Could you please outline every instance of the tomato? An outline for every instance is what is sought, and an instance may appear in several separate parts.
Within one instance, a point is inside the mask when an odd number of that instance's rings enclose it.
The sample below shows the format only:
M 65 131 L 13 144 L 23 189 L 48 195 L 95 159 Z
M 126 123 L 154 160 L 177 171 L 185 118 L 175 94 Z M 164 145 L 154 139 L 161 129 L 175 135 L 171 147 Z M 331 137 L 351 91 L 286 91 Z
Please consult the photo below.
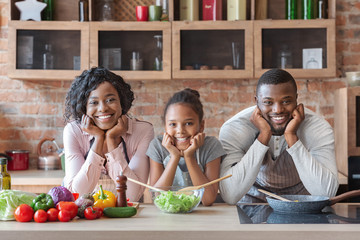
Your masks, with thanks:
M 103 209 L 99 207 L 93 207 L 93 208 L 96 212 L 97 214 L 97 218 L 99 218 L 103 216 Z
M 59 211 L 55 208 L 50 208 L 47 212 L 48 217 L 48 221 L 57 221 L 58 219 L 58 215 Z
M 63 211 L 59 211 L 58 215 L 58 219 L 62 222 L 67 222 L 71 220 L 71 214 L 70 212 L 66 210 L 61 210 Z
M 28 222 L 32 220 L 34 213 L 34 211 L 31 206 L 30 206 L 26 204 L 22 204 L 18 206 L 15 211 L 14 214 L 16 221 L 23 222 Z
M 131 200 L 128 198 L 127 199 L 127 206 L 133 206 L 133 203 L 129 201 Z
M 56 207 L 59 211 L 63 211 L 64 210 L 69 211 L 71 215 L 71 219 L 72 219 L 77 216 L 78 208 L 78 206 L 74 203 L 76 202 L 72 202 L 63 201 L 59 202 L 56 206 Z
M 46 211 L 42 209 L 40 209 L 36 211 L 34 215 L 34 218 L 35 222 L 42 223 L 47 221 L 48 216 Z
M 87 208 L 86 208 L 84 212 L 85 218 L 89 220 L 93 220 L 97 218 L 97 214 L 98 215 L 96 210 L 94 209 L 92 208 L 94 207 L 89 207 Z

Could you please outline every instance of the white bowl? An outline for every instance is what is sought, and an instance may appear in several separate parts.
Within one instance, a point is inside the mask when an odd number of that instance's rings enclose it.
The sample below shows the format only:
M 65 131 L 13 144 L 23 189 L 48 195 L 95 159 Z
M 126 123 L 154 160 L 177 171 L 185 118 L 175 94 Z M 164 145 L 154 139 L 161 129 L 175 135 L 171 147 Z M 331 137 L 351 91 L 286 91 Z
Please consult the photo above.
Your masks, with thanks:
M 165 189 L 163 191 L 149 190 L 151 195 L 152 200 L 154 204 L 157 208 L 163 212 L 170 213 L 189 213 L 193 211 L 200 203 L 203 196 L 204 188 L 199 189 L 195 190 L 183 191 L 177 191 L 185 187 L 183 186 L 161 187 L 161 189 Z

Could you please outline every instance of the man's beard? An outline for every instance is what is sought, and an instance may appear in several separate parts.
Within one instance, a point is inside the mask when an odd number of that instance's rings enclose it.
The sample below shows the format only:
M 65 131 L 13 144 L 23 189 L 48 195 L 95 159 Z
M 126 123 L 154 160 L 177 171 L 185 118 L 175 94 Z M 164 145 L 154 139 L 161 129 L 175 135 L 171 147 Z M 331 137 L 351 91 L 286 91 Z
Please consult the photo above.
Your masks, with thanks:
M 272 134 L 272 135 L 276 136 L 280 136 L 283 135 L 288 124 L 292 119 L 292 118 L 289 119 L 287 123 L 286 123 L 284 127 L 276 129 L 274 127 L 268 120 L 264 118 L 268 123 L 271 128 Z

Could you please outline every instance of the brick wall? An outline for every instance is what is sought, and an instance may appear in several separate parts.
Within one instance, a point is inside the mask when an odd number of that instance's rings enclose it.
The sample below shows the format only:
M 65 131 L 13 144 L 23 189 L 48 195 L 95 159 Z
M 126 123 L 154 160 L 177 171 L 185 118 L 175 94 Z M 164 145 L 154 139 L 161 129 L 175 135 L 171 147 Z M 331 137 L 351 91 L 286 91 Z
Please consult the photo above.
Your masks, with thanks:
M 30 149 L 31 167 L 35 168 L 37 159 L 36 147 L 40 139 L 44 137 L 54 137 L 58 143 L 62 146 L 62 131 L 64 124 L 62 118 L 65 94 L 71 82 L 65 81 L 46 82 L 42 81 L 24 81 L 9 79 L 7 73 L 8 14 L 8 0 L 0 0 L 1 25 L 0 36 L 0 152 L 10 149 Z M 164 105 L 169 97 L 176 91 L 189 87 L 199 90 L 205 110 L 206 131 L 208 135 L 217 136 L 222 123 L 239 111 L 254 104 L 254 94 L 257 80 L 176 80 L 172 81 L 130 81 L 136 97 L 131 113 L 137 117 L 152 122 L 154 125 L 156 134 L 162 133 L 163 129 L 161 117 Z M 360 3 L 356 0 L 337 0 L 337 34 L 336 38 L 337 56 L 337 78 L 329 79 L 297 79 L 299 90 L 299 101 L 316 112 L 322 115 L 333 125 L 334 117 L 334 91 L 339 88 L 347 86 L 344 76 L 345 71 L 360 71 Z

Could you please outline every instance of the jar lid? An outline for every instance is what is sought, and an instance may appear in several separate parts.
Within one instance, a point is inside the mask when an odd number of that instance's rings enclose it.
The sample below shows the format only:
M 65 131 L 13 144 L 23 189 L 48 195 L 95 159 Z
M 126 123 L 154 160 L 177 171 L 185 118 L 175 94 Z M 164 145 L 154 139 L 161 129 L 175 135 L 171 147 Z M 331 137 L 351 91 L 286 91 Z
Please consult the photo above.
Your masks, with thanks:
M 0 157 L 0 165 L 4 165 L 7 164 L 7 158 L 5 157 Z
M 14 153 L 12 154 L 17 153 L 29 153 L 29 151 L 27 150 L 23 150 L 15 149 L 13 150 L 7 150 L 4 152 L 9 153 Z

